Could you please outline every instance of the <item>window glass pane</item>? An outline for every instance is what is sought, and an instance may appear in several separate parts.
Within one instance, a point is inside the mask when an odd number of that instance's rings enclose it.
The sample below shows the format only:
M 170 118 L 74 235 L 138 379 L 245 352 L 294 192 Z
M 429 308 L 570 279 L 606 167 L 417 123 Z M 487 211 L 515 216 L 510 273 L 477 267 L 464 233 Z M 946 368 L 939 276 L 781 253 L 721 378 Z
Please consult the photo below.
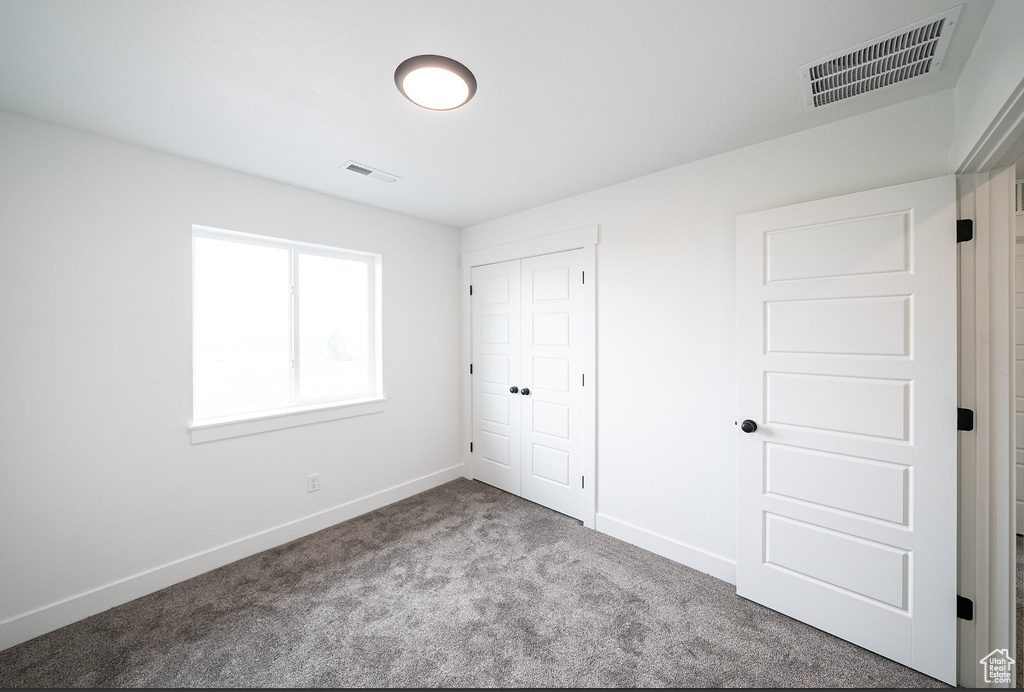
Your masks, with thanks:
M 368 262 L 313 255 L 300 254 L 298 271 L 299 335 L 299 396 L 301 401 L 353 398 L 372 394 L 371 386 L 370 309 L 368 292 L 369 268 Z
M 225 415 L 263 411 L 290 405 L 292 380 L 290 361 L 290 255 L 286 249 L 195 237 L 194 300 L 194 418 L 200 420 Z

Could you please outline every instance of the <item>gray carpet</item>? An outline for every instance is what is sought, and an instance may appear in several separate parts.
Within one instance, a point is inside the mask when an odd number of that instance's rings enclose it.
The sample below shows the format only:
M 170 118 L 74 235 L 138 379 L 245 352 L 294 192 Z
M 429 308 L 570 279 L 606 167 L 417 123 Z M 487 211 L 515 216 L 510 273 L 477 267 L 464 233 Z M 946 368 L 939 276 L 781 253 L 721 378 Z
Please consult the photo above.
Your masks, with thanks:
M 0 652 L 0 687 L 677 687 L 947 687 L 940 682 L 736 596 L 732 585 L 584 527 L 571 519 L 478 482 L 460 479 L 333 527 L 213 571 Z

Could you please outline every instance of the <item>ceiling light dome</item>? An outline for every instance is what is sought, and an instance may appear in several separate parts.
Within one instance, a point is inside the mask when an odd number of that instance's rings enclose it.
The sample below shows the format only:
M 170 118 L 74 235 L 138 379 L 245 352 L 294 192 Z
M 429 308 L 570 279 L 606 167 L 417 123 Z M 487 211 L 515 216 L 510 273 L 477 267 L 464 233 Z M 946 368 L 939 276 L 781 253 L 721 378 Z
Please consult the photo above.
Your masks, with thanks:
M 476 79 L 469 69 L 457 61 L 443 56 L 433 55 L 418 55 L 403 61 L 395 71 L 395 85 L 410 101 L 422 107 L 433 110 L 450 110 L 461 106 L 473 97 L 477 89 Z

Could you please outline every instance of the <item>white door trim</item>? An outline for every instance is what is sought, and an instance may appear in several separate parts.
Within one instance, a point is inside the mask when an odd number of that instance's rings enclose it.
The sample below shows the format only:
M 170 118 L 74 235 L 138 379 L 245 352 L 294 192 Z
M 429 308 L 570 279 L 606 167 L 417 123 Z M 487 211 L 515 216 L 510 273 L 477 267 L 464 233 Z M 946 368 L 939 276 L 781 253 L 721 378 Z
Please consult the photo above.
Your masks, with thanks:
M 1014 430 L 1013 370 L 1014 314 L 1013 248 L 1014 228 L 1012 186 L 1005 209 L 997 207 L 1003 192 L 997 179 L 1005 175 L 1013 185 L 1013 164 L 1024 152 L 1024 80 L 1020 81 L 963 161 L 950 161 L 958 177 L 958 218 L 973 218 L 975 239 L 960 250 L 960 407 L 975 407 L 976 432 L 961 433 L 960 455 L 961 521 L 959 532 L 960 594 L 975 601 L 974 620 L 960 623 L 959 685 L 965 687 L 985 686 L 978 661 L 995 648 L 1006 646 L 1016 655 L 1015 635 L 1016 585 L 1015 569 Z M 996 248 L 1004 251 L 1009 243 L 1009 276 L 1001 270 Z M 1004 351 L 1008 352 L 1007 371 L 1000 366 Z M 1009 397 L 999 390 L 1009 386 Z M 1002 448 L 1007 451 L 1005 458 L 998 455 Z
M 1015 234 L 1012 187 L 1002 208 L 1002 184 L 996 180 L 1004 175 L 1013 184 L 1013 164 L 1024 152 L 1024 80 L 1020 81 L 963 161 L 950 161 L 958 177 L 959 218 L 973 218 L 975 240 L 960 249 L 960 407 L 975 407 L 976 432 L 961 433 L 960 455 L 961 519 L 959 534 L 960 594 L 975 600 L 974 621 L 960 623 L 959 686 L 986 687 L 978 661 L 996 647 L 1010 646 L 1011 656 L 1016 656 L 1015 597 L 1015 488 L 1013 371 L 1014 321 L 1013 239 Z M 1009 275 L 1002 270 L 997 250 L 1008 252 Z M 1006 352 L 1010 360 L 1005 371 L 1000 362 Z M 983 253 L 982 262 L 975 266 L 974 260 Z
M 1016 653 L 1015 600 L 1015 470 L 1014 327 L 1014 267 L 1013 166 L 999 170 L 957 176 L 959 218 L 974 220 L 974 239 L 959 246 L 960 359 L 959 406 L 975 410 L 975 431 L 960 433 L 960 459 L 959 594 L 974 601 L 974 620 L 960 622 L 959 686 L 985 687 L 979 660 L 998 647 Z
M 584 366 L 587 378 L 584 394 L 585 431 L 584 438 L 584 502 L 583 525 L 595 529 L 596 505 L 596 296 L 596 246 L 598 242 L 598 225 L 593 225 L 461 253 L 462 374 L 462 449 L 463 477 L 474 479 L 473 464 L 469 446 L 472 440 L 472 385 L 469 372 L 472 354 L 471 307 L 469 290 L 472 267 L 582 248 L 585 275 L 584 292 Z
M 1022 395 L 1021 378 L 1016 370 L 1024 364 L 1024 338 L 1019 338 L 1018 331 L 1021 324 L 1018 313 L 1024 306 L 1024 273 L 1019 262 L 1024 260 L 1024 235 L 1016 235 L 1015 267 L 1014 276 L 1016 294 L 1014 304 L 1014 323 L 1012 331 L 1015 344 L 1015 369 L 1012 379 L 1016 401 L 1014 410 L 1017 416 L 1024 414 L 1020 407 L 1020 399 Z M 1024 534 L 1024 512 L 1021 508 L 1024 503 L 1024 474 L 1021 470 L 1022 446 L 1024 439 L 1017 435 L 1018 430 L 1015 424 L 1014 429 L 1015 439 L 1014 480 L 1016 499 L 1015 507 L 1016 517 L 1015 525 L 1017 534 Z M 1020 215 L 1016 214 L 1014 224 L 1018 228 L 1024 226 L 1019 220 Z M 1021 182 L 1018 177 L 1016 184 Z
M 961 174 L 985 172 L 1012 165 L 1021 155 L 1024 144 L 1024 80 L 1017 86 L 981 137 L 962 162 L 958 164 L 955 173 Z

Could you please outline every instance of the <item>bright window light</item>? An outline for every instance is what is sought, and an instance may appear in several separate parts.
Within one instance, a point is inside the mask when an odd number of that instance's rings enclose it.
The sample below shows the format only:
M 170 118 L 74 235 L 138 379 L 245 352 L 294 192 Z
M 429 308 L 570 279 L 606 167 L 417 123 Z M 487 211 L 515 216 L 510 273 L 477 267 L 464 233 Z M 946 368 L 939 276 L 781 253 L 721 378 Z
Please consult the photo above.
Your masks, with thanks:
M 299 254 L 298 329 L 299 363 L 298 388 L 305 400 L 330 400 L 370 395 L 372 362 L 370 322 L 367 318 L 370 267 L 367 262 L 333 257 Z
M 193 423 L 283 412 L 293 409 L 370 399 L 381 396 L 380 385 L 378 294 L 379 255 L 200 227 L 193 228 Z

